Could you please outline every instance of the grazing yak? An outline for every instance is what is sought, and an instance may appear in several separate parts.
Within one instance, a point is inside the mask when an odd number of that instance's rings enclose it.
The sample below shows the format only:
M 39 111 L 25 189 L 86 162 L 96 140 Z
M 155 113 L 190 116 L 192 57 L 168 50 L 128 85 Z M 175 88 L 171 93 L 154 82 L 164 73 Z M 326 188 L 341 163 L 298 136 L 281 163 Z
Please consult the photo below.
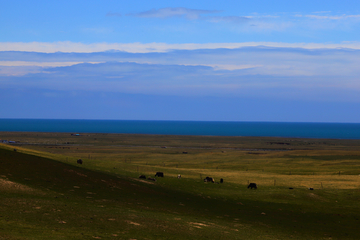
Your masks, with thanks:
M 210 177 L 207 176 L 204 180 L 204 182 L 210 182 L 215 183 L 215 182 L 214 178 Z
M 150 178 L 149 176 L 148 180 L 155 181 L 157 180 L 154 178 Z
M 177 177 L 179 180 L 181 177 L 181 175 L 179 173 Z
M 162 172 L 157 172 L 155 175 L 155 177 L 164 177 L 164 173 Z
M 77 162 L 77 164 L 82 164 L 83 163 L 82 159 L 78 159 Z
M 257 189 L 257 187 L 256 183 L 250 183 L 248 186 L 248 188 L 254 189 L 253 188 Z
M 220 181 L 220 183 L 223 183 L 223 178 L 221 178 Z
M 146 179 L 146 176 L 144 175 L 140 175 L 139 178 L 142 179 Z

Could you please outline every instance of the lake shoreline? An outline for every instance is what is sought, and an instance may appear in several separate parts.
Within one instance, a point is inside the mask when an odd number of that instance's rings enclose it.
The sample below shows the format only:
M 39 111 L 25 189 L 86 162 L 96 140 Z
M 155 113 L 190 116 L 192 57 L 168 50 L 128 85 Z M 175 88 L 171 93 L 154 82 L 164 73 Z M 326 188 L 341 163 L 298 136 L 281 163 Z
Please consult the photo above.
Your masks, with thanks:
M 360 139 L 360 123 L 309 123 L 287 122 L 222 122 L 200 121 L 168 121 L 116 120 L 69 120 L 47 119 L 0 119 L 0 132 L 4 131 L 13 132 L 58 132 L 78 134 L 96 133 L 139 134 L 162 135 L 193 136 L 225 136 L 248 137 L 270 137 L 293 138 L 333 139 Z
M 28 146 L 59 147 L 73 148 L 79 145 L 98 146 L 105 146 L 116 148 L 129 148 L 142 147 L 162 149 L 170 148 L 187 149 L 209 149 L 226 151 L 227 150 L 250 151 L 248 152 L 275 151 L 307 150 L 316 149 L 334 149 L 355 148 L 360 146 L 360 140 L 354 139 L 330 139 L 298 138 L 272 137 L 225 136 L 210 136 L 176 135 L 142 134 L 97 133 L 84 133 L 77 135 L 71 133 L 57 132 L 0 132 L 0 142 L 15 146 Z

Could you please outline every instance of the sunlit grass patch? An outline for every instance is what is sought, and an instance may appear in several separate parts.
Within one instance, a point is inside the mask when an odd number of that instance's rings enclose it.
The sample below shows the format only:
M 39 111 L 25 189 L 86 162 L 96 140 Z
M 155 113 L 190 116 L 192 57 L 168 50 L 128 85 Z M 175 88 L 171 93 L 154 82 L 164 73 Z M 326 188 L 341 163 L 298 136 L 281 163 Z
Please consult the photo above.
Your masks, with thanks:
M 32 188 L 23 184 L 21 184 L 14 182 L 1 178 L 0 179 L 0 192 L 17 193 L 32 194 L 36 194 L 41 195 L 45 194 L 45 192 L 38 189 Z M 4 176 L 3 174 L 2 177 Z

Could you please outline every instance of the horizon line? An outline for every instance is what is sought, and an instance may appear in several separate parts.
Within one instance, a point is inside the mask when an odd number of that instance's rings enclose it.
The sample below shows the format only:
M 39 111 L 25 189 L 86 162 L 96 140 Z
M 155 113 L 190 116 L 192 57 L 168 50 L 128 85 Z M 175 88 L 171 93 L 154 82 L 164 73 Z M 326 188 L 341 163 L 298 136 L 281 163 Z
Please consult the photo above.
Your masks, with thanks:
M 2 120 L 70 120 L 91 121 L 155 121 L 182 122 L 234 122 L 255 123 L 310 123 L 331 124 L 360 124 L 360 122 L 334 122 L 328 121 L 330 122 L 318 121 L 285 121 L 253 120 L 180 120 L 162 119 L 164 120 L 156 119 L 158 120 L 150 119 L 101 119 L 79 118 L 25 118 L 14 118 L 11 117 L 7 118 L 0 118 L 0 122 Z

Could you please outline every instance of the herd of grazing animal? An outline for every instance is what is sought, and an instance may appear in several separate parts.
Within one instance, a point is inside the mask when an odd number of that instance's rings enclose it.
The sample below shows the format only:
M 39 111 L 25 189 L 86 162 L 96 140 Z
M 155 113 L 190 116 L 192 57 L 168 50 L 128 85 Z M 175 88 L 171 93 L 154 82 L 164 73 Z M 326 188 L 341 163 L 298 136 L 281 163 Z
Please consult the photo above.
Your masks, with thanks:
M 215 179 L 207 176 L 204 180 L 204 182 L 208 182 L 217 183 L 219 182 L 215 182 Z M 141 179 L 145 179 L 153 181 L 156 181 L 156 178 L 148 177 L 147 179 L 145 175 L 140 175 L 139 178 Z M 247 188 L 253 189 L 257 189 L 257 184 L 255 183 L 250 183 Z M 164 177 L 164 173 L 162 172 L 156 172 L 155 177 Z M 78 159 L 77 162 L 77 164 L 83 164 L 83 160 L 82 159 Z M 177 177 L 179 180 L 181 177 L 181 175 L 179 173 Z M 220 183 L 223 183 L 223 178 L 221 178 L 220 181 Z M 314 190 L 314 188 L 307 188 L 310 190 Z M 291 187 L 290 187 L 289 189 L 295 189 Z M 14 151 L 17 151 L 17 149 L 14 149 Z M 184 152 L 182 153 L 186 153 L 188 152 Z
M 204 182 L 208 182 L 217 183 L 214 178 L 210 177 L 207 176 L 204 180 Z M 145 175 L 140 175 L 139 178 L 141 179 L 145 179 L 153 181 L 156 181 L 156 178 L 148 177 L 147 179 Z M 257 189 L 257 187 L 256 183 L 250 183 L 248 187 L 249 188 L 253 189 L 253 188 Z M 155 177 L 164 177 L 164 173 L 162 172 L 156 172 Z M 77 162 L 77 164 L 83 164 L 83 163 L 82 159 L 78 159 Z M 177 177 L 179 180 L 181 177 L 181 175 L 179 173 Z M 223 178 L 221 178 L 220 181 L 220 183 L 223 183 Z
M 207 176 L 204 180 L 204 182 L 208 182 L 217 183 L 219 182 L 215 182 L 215 179 L 211 177 L 209 177 Z M 144 175 L 140 175 L 139 178 L 142 179 L 148 179 L 149 180 L 156 181 L 156 178 L 152 178 L 150 177 L 146 178 L 146 176 Z M 155 177 L 164 177 L 164 173 L 162 172 L 156 172 Z M 179 178 L 180 180 L 181 176 L 179 173 L 177 176 L 178 180 Z M 220 181 L 220 183 L 223 183 L 223 178 L 221 178 Z
M 139 178 L 141 179 L 145 179 L 153 181 L 156 181 L 156 178 L 154 178 L 148 177 L 147 179 L 145 175 L 140 175 Z M 204 182 L 210 182 L 215 183 L 215 179 L 207 176 L 204 180 Z M 252 188 L 257 189 L 257 187 L 256 183 L 250 183 L 248 187 L 249 188 L 254 189 Z M 162 172 L 156 172 L 155 177 L 164 177 L 164 173 Z M 78 159 L 77 162 L 77 164 L 83 164 L 83 163 L 82 159 Z M 179 180 L 181 177 L 181 175 L 179 173 L 177 177 Z M 223 178 L 221 178 L 220 181 L 220 183 L 223 183 Z
M 215 182 L 215 179 L 211 177 L 209 177 L 207 176 L 204 180 L 204 182 L 208 182 L 217 183 L 219 182 Z M 257 189 L 257 184 L 255 183 L 250 183 L 248 186 L 248 188 L 253 189 Z M 164 173 L 162 172 L 156 172 L 155 177 L 164 177 Z M 146 177 L 145 175 L 140 175 L 139 178 L 142 179 L 146 179 Z M 156 178 L 152 178 L 151 177 L 147 178 L 149 180 L 156 181 Z M 221 178 L 220 181 L 220 183 L 222 183 L 224 182 L 223 178 Z M 181 176 L 179 173 L 177 177 L 179 180 L 181 177 Z

